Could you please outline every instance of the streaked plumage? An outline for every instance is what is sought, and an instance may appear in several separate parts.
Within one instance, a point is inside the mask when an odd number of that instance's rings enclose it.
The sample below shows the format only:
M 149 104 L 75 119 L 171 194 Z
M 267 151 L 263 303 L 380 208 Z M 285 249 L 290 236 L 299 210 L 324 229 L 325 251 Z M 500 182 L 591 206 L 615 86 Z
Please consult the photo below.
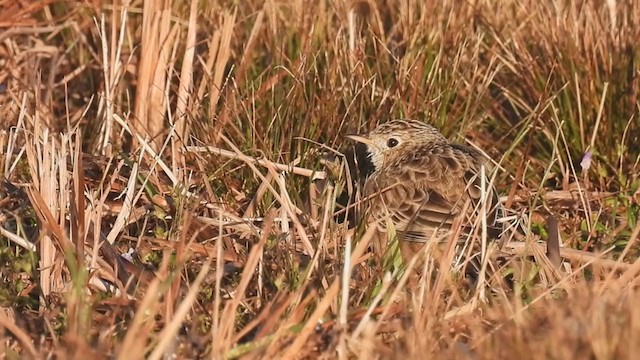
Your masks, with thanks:
M 457 217 L 464 216 L 462 223 L 466 232 L 471 230 L 481 212 L 480 204 L 482 199 L 481 182 L 481 169 L 488 161 L 479 151 L 463 145 L 451 143 L 432 126 L 413 120 L 394 120 L 379 126 L 366 135 L 348 135 L 352 139 L 366 144 L 375 170 L 366 181 L 364 188 L 364 195 L 371 198 L 370 216 L 378 222 L 381 232 L 386 232 L 388 220 L 392 221 L 406 259 L 410 255 L 431 239 L 443 240 L 447 238 L 453 224 Z M 487 233 L 490 238 L 497 238 L 502 231 L 502 225 L 498 221 L 504 214 L 496 192 L 489 184 L 485 169 L 486 202 L 484 206 L 487 222 Z M 466 213 L 460 213 L 469 200 Z

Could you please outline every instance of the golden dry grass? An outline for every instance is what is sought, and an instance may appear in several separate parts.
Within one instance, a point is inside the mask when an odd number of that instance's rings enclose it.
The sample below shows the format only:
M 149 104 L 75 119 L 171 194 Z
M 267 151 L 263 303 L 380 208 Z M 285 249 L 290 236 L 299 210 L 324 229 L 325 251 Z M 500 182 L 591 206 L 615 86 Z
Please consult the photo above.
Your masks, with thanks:
M 632 358 L 637 352 L 640 324 L 639 295 L 640 129 L 638 101 L 640 6 L 633 1 L 383 1 L 97 1 L 89 2 L 0 0 L 0 272 L 3 284 L 0 288 L 0 351 L 6 358 L 201 358 L 537 358 Z M 488 278 L 474 291 L 460 274 L 453 251 L 427 262 L 419 288 L 411 295 L 406 293 L 407 272 L 397 257 L 372 253 L 368 245 L 372 228 L 363 224 L 351 229 L 341 220 L 355 209 L 342 210 L 344 192 L 358 186 L 343 166 L 329 167 L 322 161 L 328 153 L 349 152 L 352 146 L 343 135 L 370 128 L 393 117 L 417 118 L 436 125 L 450 138 L 481 148 L 496 161 L 495 183 L 511 213 L 521 220 L 523 232 L 500 251 L 490 250 L 486 265 L 501 268 L 496 278 L 508 277 L 509 285 Z

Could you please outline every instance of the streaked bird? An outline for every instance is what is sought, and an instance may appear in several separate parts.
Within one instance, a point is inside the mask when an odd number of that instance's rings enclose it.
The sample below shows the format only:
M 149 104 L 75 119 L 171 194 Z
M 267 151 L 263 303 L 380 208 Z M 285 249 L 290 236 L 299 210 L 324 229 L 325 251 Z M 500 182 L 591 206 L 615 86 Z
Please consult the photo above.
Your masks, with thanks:
M 351 135 L 346 136 L 366 145 L 369 157 L 375 169 L 365 182 L 363 194 L 370 202 L 369 214 L 372 222 L 376 222 L 380 232 L 385 239 L 391 221 L 397 237 L 403 257 L 408 261 L 430 241 L 441 241 L 449 239 L 453 224 L 461 224 L 458 239 L 465 240 L 470 233 L 482 236 L 482 229 L 486 229 L 487 240 L 496 240 L 505 229 L 500 219 L 504 217 L 504 210 L 494 189 L 490 184 L 487 174 L 487 158 L 474 148 L 450 142 L 433 126 L 418 121 L 400 119 L 383 123 L 367 134 Z

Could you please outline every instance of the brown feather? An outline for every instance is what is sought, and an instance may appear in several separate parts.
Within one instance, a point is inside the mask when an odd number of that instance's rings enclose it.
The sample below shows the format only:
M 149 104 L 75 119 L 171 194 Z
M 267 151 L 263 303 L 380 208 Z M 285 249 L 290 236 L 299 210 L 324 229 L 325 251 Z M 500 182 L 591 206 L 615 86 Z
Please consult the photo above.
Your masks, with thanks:
M 467 232 L 479 214 L 477 208 L 481 200 L 481 178 L 479 173 L 486 160 L 482 154 L 476 150 L 462 145 L 450 143 L 431 126 L 411 121 L 401 120 L 388 123 L 379 127 L 369 134 L 369 139 L 381 149 L 369 145 L 369 151 L 378 163 L 374 172 L 365 183 L 364 194 L 368 196 L 374 195 L 371 206 L 371 215 L 374 220 L 381 219 L 379 223 L 380 231 L 386 231 L 386 219 L 392 221 L 400 239 L 415 242 L 425 242 L 432 238 L 446 236 L 457 216 L 467 215 L 465 226 Z M 499 235 L 502 229 L 496 220 L 503 215 L 497 194 L 493 188 L 487 188 L 488 200 L 486 205 L 487 223 L 492 238 Z M 400 141 L 396 148 L 384 149 L 384 144 L 392 137 Z M 467 214 L 459 214 L 466 201 L 472 202 Z M 485 173 L 485 185 L 490 185 Z

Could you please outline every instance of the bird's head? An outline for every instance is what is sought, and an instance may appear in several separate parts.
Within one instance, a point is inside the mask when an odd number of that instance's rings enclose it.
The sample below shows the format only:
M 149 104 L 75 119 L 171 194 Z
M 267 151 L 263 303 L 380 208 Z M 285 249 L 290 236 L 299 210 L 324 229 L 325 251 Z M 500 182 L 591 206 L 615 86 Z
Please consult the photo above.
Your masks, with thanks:
M 347 137 L 358 142 L 365 144 L 372 162 L 376 169 L 379 170 L 396 159 L 399 156 L 405 156 L 412 153 L 412 149 L 416 149 L 420 147 L 441 144 L 447 141 L 444 137 L 437 129 L 430 125 L 414 120 L 409 120 L 399 119 L 390 121 L 380 125 L 370 132 L 365 134 L 347 135 Z

